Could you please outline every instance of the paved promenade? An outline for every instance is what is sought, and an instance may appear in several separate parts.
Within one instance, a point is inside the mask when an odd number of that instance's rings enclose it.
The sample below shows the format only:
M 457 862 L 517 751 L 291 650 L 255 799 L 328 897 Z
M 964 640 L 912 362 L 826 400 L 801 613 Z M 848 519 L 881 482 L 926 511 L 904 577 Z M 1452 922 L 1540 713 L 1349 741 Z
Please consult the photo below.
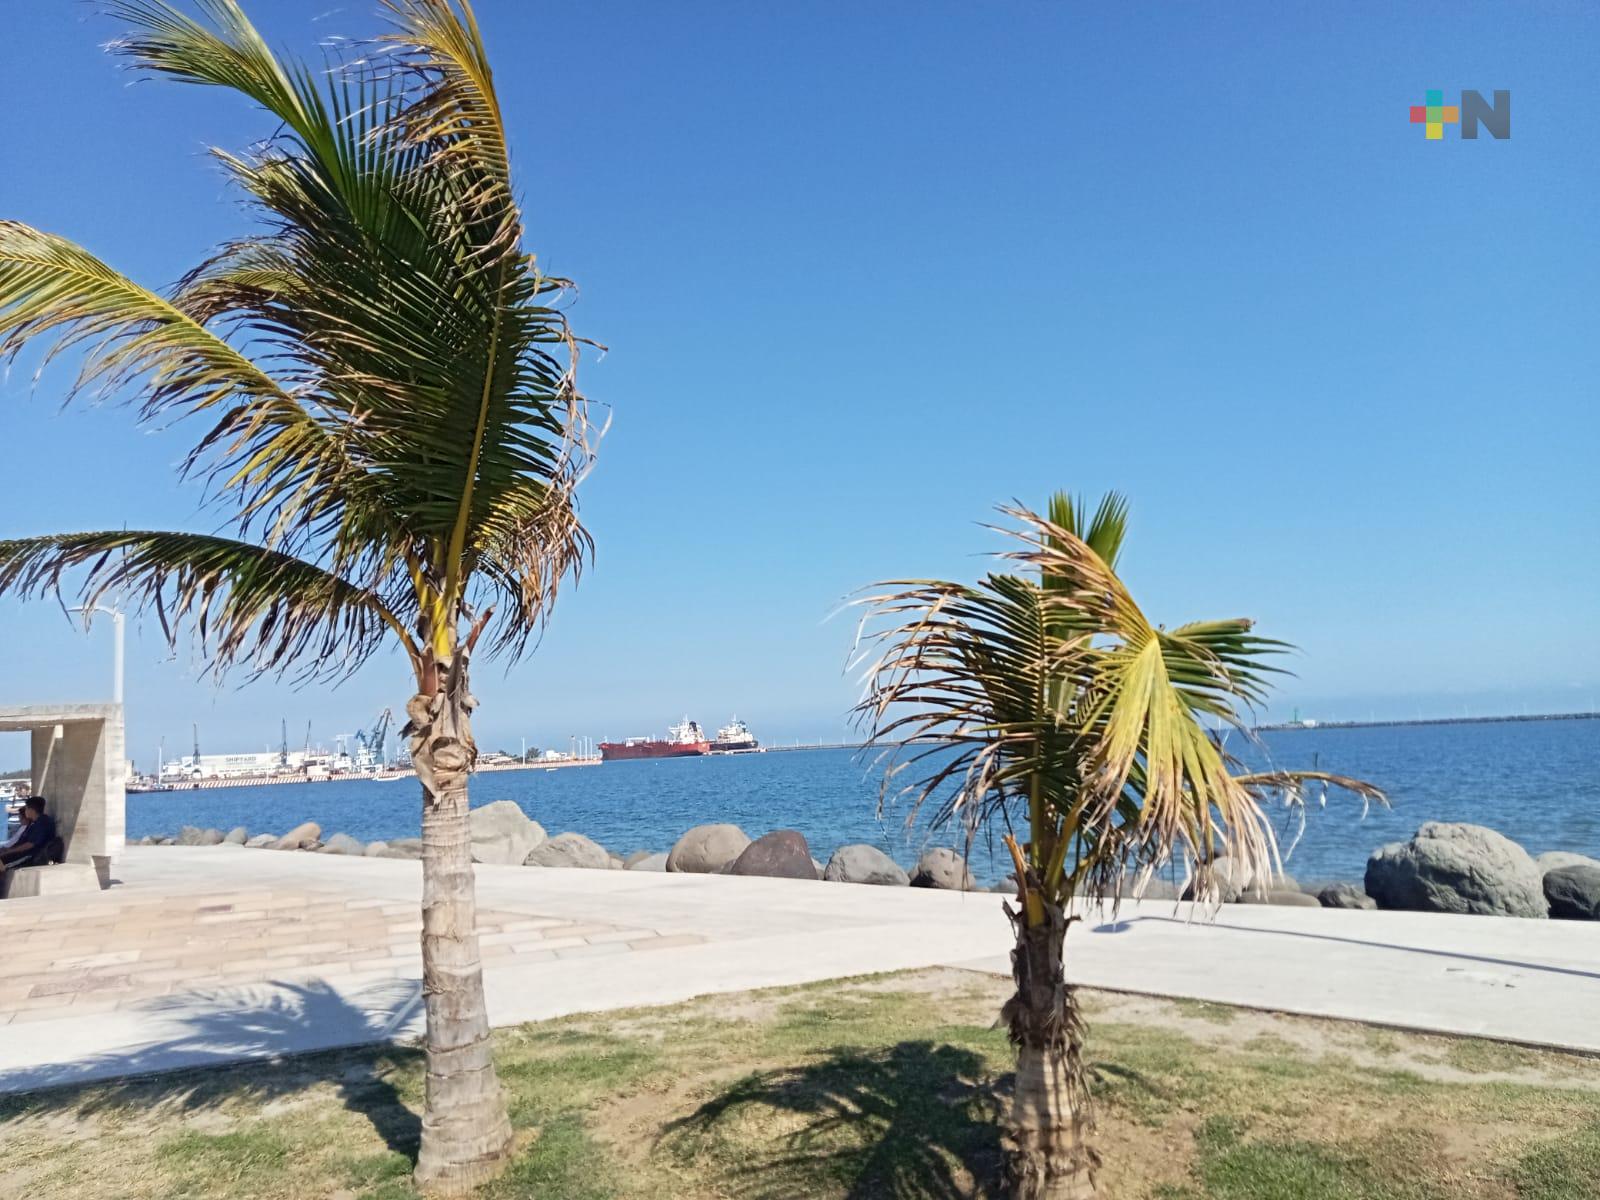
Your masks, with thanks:
M 0 1092 L 396 1038 L 420 1031 L 419 863 L 238 848 L 130 848 L 114 865 L 119 885 L 105 893 L 0 902 Z M 936 965 L 1005 973 L 1009 933 L 997 896 L 744 878 L 480 866 L 480 924 L 491 1018 L 499 1026 L 571 1013 L 676 1002 L 697 995 Z M 1253 906 L 1225 906 L 1213 920 L 1165 901 L 1125 906 L 1117 919 L 1090 913 L 1069 935 L 1069 975 L 1089 985 L 1600 1052 L 1600 924 Z

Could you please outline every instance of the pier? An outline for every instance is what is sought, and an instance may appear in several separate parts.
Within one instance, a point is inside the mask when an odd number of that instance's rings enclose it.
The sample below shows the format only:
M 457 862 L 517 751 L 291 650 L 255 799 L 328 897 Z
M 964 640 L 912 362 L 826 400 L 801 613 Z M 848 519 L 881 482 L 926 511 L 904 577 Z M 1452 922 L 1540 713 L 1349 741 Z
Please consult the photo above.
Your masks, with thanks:
M 1448 717 L 1378 720 L 1358 720 L 1270 723 L 1254 726 L 1254 732 L 1301 730 L 1403 727 L 1555 721 L 1588 720 L 1600 719 L 1600 710 L 1566 713 Z

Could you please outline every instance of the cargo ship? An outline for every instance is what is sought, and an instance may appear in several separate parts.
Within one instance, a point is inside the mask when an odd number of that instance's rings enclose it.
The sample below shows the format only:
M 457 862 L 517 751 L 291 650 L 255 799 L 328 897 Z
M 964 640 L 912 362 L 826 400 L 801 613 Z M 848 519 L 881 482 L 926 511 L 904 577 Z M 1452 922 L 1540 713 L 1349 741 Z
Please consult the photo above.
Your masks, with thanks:
M 760 750 L 760 744 L 750 730 L 746 723 L 735 716 L 729 724 L 719 729 L 712 745 L 712 751 L 722 753 L 738 753 Z
M 604 761 L 695 756 L 710 753 L 711 745 L 698 723 L 685 717 L 683 723 L 670 727 L 667 739 L 630 738 L 621 743 L 601 742 L 599 747 Z

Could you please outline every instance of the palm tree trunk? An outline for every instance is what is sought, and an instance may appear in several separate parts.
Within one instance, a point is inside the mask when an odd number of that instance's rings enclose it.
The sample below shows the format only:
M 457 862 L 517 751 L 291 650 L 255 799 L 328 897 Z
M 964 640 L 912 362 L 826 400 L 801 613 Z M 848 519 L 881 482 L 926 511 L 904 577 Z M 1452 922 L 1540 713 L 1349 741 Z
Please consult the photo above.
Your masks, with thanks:
M 493 1061 L 476 927 L 474 875 L 471 858 L 467 782 L 476 754 L 469 718 L 475 702 L 467 690 L 467 654 L 463 649 L 452 664 L 439 664 L 437 689 L 430 695 L 420 691 L 407 706 L 413 763 L 423 786 L 423 861 L 422 951 L 427 1063 L 424 1112 L 415 1178 L 419 1188 L 430 1195 L 461 1196 L 501 1173 L 509 1161 L 513 1136 Z
M 1001 1012 L 1019 1056 L 1009 1125 L 1002 1140 L 1009 1193 L 1016 1200 L 1094 1200 L 1099 1194 L 1095 1178 L 1100 1159 L 1092 1146 L 1093 1114 L 1081 1052 L 1084 1030 L 1073 991 L 1065 983 L 1063 961 L 1066 915 L 1059 906 L 1044 902 L 1042 923 L 1028 925 L 1026 906 L 1016 912 L 1006 906 L 1017 936 L 1012 961 L 1016 991 Z

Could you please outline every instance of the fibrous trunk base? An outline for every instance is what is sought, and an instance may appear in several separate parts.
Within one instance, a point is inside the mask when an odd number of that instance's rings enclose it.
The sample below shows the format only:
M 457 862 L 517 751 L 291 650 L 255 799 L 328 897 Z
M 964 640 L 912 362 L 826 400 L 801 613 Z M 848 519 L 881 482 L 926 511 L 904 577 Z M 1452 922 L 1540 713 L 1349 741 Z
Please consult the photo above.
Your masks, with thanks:
M 1029 926 L 1024 912 L 1009 912 L 1018 938 L 1012 957 L 1016 991 L 1001 1013 L 1018 1053 L 1016 1082 L 1009 1122 L 1002 1140 L 1008 1192 L 1016 1200 L 1098 1200 L 1096 1176 L 1099 1160 L 1092 1143 L 1094 1120 L 1081 1052 L 1084 1032 L 1073 991 L 1065 983 L 1062 957 L 1067 921 L 1061 908 L 1045 903 L 1043 922 Z

